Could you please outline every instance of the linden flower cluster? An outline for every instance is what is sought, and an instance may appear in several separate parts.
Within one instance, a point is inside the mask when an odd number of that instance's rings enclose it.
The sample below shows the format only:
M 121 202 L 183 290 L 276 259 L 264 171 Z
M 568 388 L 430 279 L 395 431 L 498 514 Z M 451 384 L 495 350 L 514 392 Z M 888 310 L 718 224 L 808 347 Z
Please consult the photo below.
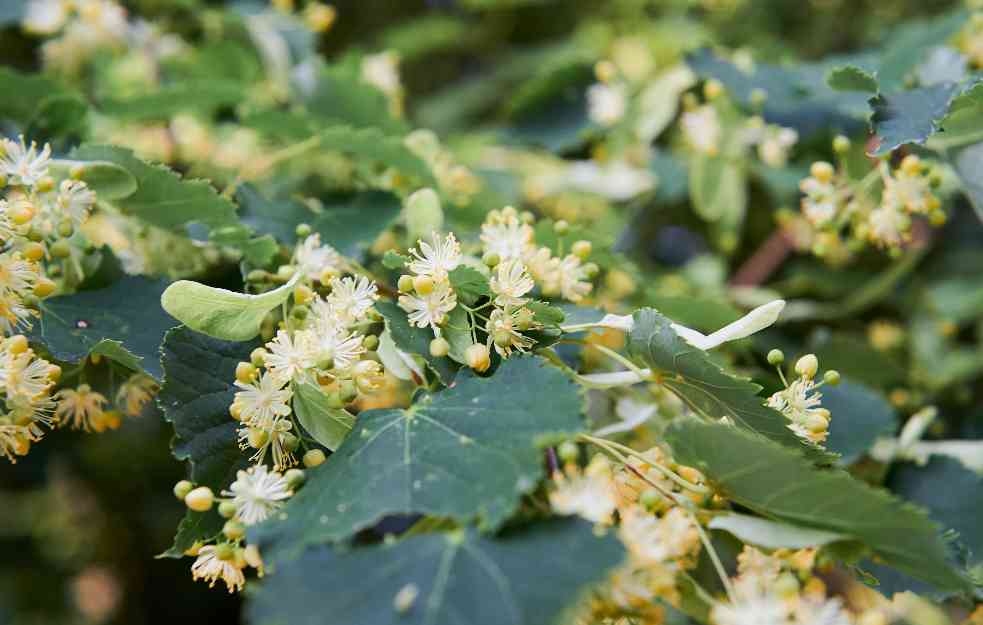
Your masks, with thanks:
M 377 346 L 378 338 L 364 335 L 364 329 L 372 323 L 373 306 L 378 297 L 376 284 L 364 277 L 336 275 L 345 268 L 343 260 L 332 247 L 320 244 L 318 234 L 312 234 L 299 244 L 295 256 L 297 276 L 313 286 L 320 282 L 320 294 L 305 284 L 296 285 L 293 296 L 294 307 L 289 318 L 265 346 L 254 351 L 249 362 L 240 363 L 236 372 L 236 385 L 239 389 L 229 411 L 242 425 L 238 432 L 240 447 L 256 449 L 250 460 L 263 464 L 269 454 L 275 468 L 280 471 L 297 463 L 293 453 L 300 444 L 290 405 L 295 384 L 311 384 L 322 390 L 339 409 L 354 400 L 360 392 L 374 392 L 383 381 L 383 369 L 379 363 L 365 357 L 370 348 Z
M 27 455 L 32 443 L 39 441 L 43 434 L 42 426 L 52 427 L 56 421 L 52 413 L 54 407 L 51 392 L 61 373 L 61 369 L 36 355 L 23 334 L 0 338 L 0 395 L 3 399 L 4 409 L 0 416 L 0 453 L 13 463 L 17 456 Z
M 257 570 L 259 575 L 263 576 L 263 562 L 256 545 L 245 545 L 246 528 L 267 519 L 274 514 L 305 480 L 304 471 L 292 469 L 283 474 L 269 470 L 263 463 L 237 472 L 235 481 L 217 498 L 208 486 L 197 486 L 184 479 L 175 485 L 173 494 L 191 510 L 198 512 L 208 512 L 218 503 L 218 512 L 225 520 L 221 535 L 213 544 L 195 543 L 185 554 L 197 557 L 191 567 L 192 579 L 208 582 L 211 587 L 221 580 L 230 593 L 240 590 L 245 586 L 245 570 L 248 565 Z
M 821 446 L 827 438 L 831 415 L 829 410 L 821 407 L 822 394 L 817 390 L 825 384 L 837 385 L 840 379 L 839 373 L 834 370 L 825 371 L 822 382 L 816 383 L 815 378 L 819 365 L 817 357 L 813 354 L 802 356 L 795 364 L 794 371 L 799 377 L 789 383 L 780 367 L 785 358 L 782 352 L 776 349 L 768 353 L 768 362 L 776 367 L 786 388 L 773 394 L 765 404 L 782 413 L 790 422 L 787 427 L 802 439 L 812 444 Z
M 837 238 L 845 227 L 851 228 L 851 238 L 858 244 L 868 241 L 882 248 L 895 250 L 911 239 L 912 216 L 925 216 L 932 225 L 941 225 L 947 220 L 939 199 L 932 190 L 940 181 L 917 155 L 908 155 L 901 162 L 898 168 L 892 171 L 886 162 L 881 162 L 864 180 L 853 181 L 831 164 L 823 161 L 812 163 L 809 176 L 800 182 L 802 214 L 810 224 L 826 237 L 819 237 L 813 251 L 822 256 L 826 247 L 836 247 L 828 240 L 829 236 Z M 841 153 L 849 149 L 849 141 L 839 136 L 834 143 L 834 149 Z M 882 190 L 879 198 L 872 196 L 868 190 L 877 180 L 881 182 Z
M 797 550 L 780 549 L 768 555 L 750 546 L 745 546 L 738 558 L 738 575 L 730 581 L 731 593 L 728 602 L 717 603 L 711 608 L 710 619 L 714 625 L 852 625 L 856 623 L 888 623 L 892 618 L 882 607 L 871 607 L 858 614 L 848 611 L 839 597 L 828 597 L 825 583 L 813 573 L 817 551 L 813 548 Z
M 584 470 L 576 462 L 579 452 L 575 444 L 567 443 L 560 447 L 559 454 L 565 461 L 562 471 L 556 471 L 553 476 L 554 487 L 549 496 L 553 511 L 563 515 L 575 514 L 602 526 L 617 525 L 617 531 L 629 554 L 628 561 L 613 574 L 609 595 L 596 597 L 590 608 L 594 618 L 627 610 L 651 619 L 642 622 L 658 622 L 658 605 L 652 601 L 658 597 L 678 605 L 677 576 L 695 566 L 701 543 L 700 530 L 692 510 L 710 501 L 708 489 L 701 474 L 693 468 L 674 464 L 659 447 L 640 453 L 608 440 L 592 438 L 590 442 L 607 449 L 630 454 L 617 468 L 605 456 L 595 455 Z
M 450 345 L 442 335 L 452 311 L 461 306 L 466 312 L 473 341 L 464 354 L 467 365 L 478 371 L 485 371 L 490 365 L 490 352 L 492 348 L 505 359 L 515 351 L 526 352 L 534 345 L 534 340 L 524 334 L 542 327 L 535 319 L 535 313 L 527 305 L 531 300 L 529 295 L 538 285 L 543 295 L 563 298 L 573 302 L 582 301 L 594 288 L 589 279 L 596 275 L 597 266 L 582 261 L 592 252 L 588 241 L 575 242 L 572 253 L 564 257 L 554 257 L 549 248 L 535 246 L 531 213 L 520 216 L 514 208 L 507 207 L 499 211 L 491 211 L 481 229 L 482 261 L 491 273 L 489 284 L 492 296 L 486 304 L 474 309 L 460 303 L 450 279 L 451 273 L 464 263 L 460 244 L 452 232 L 444 237 L 434 233 L 430 242 L 418 241 L 418 247 L 410 250 L 410 259 L 406 265 L 411 273 L 401 276 L 398 286 L 401 293 L 397 304 L 407 313 L 410 325 L 433 330 L 435 338 L 430 347 L 431 354 L 439 358 L 448 354 Z M 483 320 L 487 340 L 484 345 L 476 339 L 477 320 Z M 564 222 L 558 222 L 561 231 L 568 227 Z
M 67 259 L 72 256 L 72 247 L 67 238 L 87 219 L 96 199 L 95 193 L 83 181 L 75 179 L 85 170 L 80 168 L 73 170 L 73 176 L 58 183 L 49 175 L 51 149 L 47 143 L 40 151 L 35 143 L 27 144 L 22 136 L 18 141 L 0 138 L 0 182 L 6 194 L 0 200 L 0 327 L 5 335 L 31 326 L 30 319 L 37 314 L 34 305 L 38 298 L 47 297 L 55 291 L 56 285 L 46 274 L 42 262 L 48 259 Z M 76 265 L 68 263 L 65 271 Z

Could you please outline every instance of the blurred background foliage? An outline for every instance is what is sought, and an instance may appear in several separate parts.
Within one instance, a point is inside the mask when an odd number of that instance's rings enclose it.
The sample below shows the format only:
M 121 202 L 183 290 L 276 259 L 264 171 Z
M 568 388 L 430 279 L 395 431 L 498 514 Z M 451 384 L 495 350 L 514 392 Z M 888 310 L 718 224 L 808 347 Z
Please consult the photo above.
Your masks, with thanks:
M 583 144 L 567 143 L 570 127 L 582 130 L 585 87 L 594 81 L 593 66 L 617 34 L 640 33 L 667 60 L 707 45 L 753 49 L 756 58 L 772 62 L 814 60 L 833 54 L 856 53 L 880 44 L 901 22 L 951 11 L 957 3 L 934 0 L 558 0 L 339 0 L 335 25 L 317 41 L 327 59 L 342 61 L 354 51 L 395 50 L 400 56 L 407 117 L 414 125 L 434 129 L 452 145 L 484 140 L 477 129 L 508 139 L 509 128 L 553 146 L 566 157 L 589 157 Z M 173 500 L 170 489 L 186 470 L 169 452 L 170 427 L 151 406 L 140 419 L 128 419 L 120 430 L 96 436 L 57 431 L 25 459 L 0 471 L 0 623 L 15 625 L 95 623 L 237 623 L 240 599 L 192 582 L 187 561 L 153 559 L 168 547 L 184 509 Z M 983 413 L 976 381 L 980 357 L 972 347 L 952 347 L 979 331 L 981 225 L 965 204 L 957 208 L 911 280 L 889 283 L 871 306 L 855 299 L 856 309 L 831 309 L 827 322 L 786 325 L 758 341 L 756 347 L 781 346 L 791 353 L 816 352 L 824 365 L 887 395 L 901 412 L 933 399 L 944 417 L 933 427 L 950 439 L 983 437 Z M 729 258 L 715 253 L 685 200 L 685 172 L 664 171 L 658 191 L 598 230 L 613 237 L 647 273 L 634 299 L 697 328 L 713 328 L 739 315 L 720 301 L 724 283 L 761 245 L 775 228 L 771 211 L 750 211 L 742 243 Z M 810 255 L 787 261 L 768 285 L 786 296 L 841 303 L 860 296 L 871 275 L 889 266 L 883 255 L 874 253 L 835 273 Z M 202 39 L 205 16 L 225 5 L 201 0 L 130 0 L 127 9 L 192 42 Z M 26 71 L 39 70 L 38 39 L 22 34 L 17 22 L 22 0 L 1 0 L 0 21 L 11 18 L 0 34 L 1 63 Z M 930 496 L 915 483 L 923 475 L 904 466 L 888 479 L 891 486 L 931 505 Z M 789 189 L 789 181 L 776 180 L 771 189 L 756 183 L 751 189 L 751 207 L 765 202 L 766 194 Z M 803 141 L 797 161 L 808 164 L 810 151 L 828 143 L 831 133 L 815 143 Z M 916 339 L 893 341 L 891 331 L 908 328 Z M 850 440 L 837 441 L 835 424 L 831 446 L 847 454 Z M 776 381 L 769 376 L 759 381 L 772 391 Z M 679 294 L 679 283 L 700 286 Z M 941 460 L 930 469 L 946 471 Z M 798 178 L 791 178 L 793 198 Z

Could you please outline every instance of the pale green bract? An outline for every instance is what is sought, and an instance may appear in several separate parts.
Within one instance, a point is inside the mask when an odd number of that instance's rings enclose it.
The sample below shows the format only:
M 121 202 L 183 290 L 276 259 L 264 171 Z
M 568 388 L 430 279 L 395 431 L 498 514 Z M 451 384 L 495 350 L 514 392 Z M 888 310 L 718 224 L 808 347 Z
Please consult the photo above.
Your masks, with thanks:
M 193 281 L 183 280 L 172 283 L 161 296 L 161 304 L 166 311 L 191 329 L 215 338 L 234 341 L 248 340 L 258 335 L 263 320 L 268 313 L 288 299 L 299 278 L 297 273 L 285 284 L 271 291 L 256 295 L 251 295 L 208 286 Z

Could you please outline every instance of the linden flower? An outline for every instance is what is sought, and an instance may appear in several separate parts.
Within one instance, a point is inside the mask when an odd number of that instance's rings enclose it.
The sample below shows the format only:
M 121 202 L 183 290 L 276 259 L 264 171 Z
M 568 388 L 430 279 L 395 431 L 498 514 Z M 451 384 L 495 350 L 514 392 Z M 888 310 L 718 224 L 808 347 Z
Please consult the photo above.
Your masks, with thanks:
M 293 495 L 285 477 L 276 472 L 270 472 L 265 465 L 257 465 L 245 471 L 237 471 L 237 478 L 230 486 L 228 491 L 223 491 L 223 496 L 232 497 L 236 508 L 236 516 L 244 525 L 250 525 L 261 522 L 266 519 L 281 506 L 283 501 Z
M 486 326 L 486 330 L 492 339 L 497 353 L 506 359 L 514 349 L 523 353 L 533 346 L 535 342 L 531 339 L 522 335 L 515 327 L 520 313 L 519 309 L 509 311 L 495 308 L 490 315 Z
M 107 399 L 101 394 L 92 390 L 88 384 L 81 384 L 75 389 L 63 389 L 56 394 L 57 405 L 55 409 L 55 420 L 62 426 L 70 422 L 73 429 L 82 429 L 86 431 L 91 431 L 96 427 L 94 422 L 102 416 Z
M 802 598 L 794 609 L 795 621 L 798 625 L 852 625 L 851 615 L 843 608 L 842 601 L 838 598 L 833 598 L 826 600 L 820 598 L 807 596 Z
M 291 449 L 295 447 L 296 437 L 291 431 L 293 422 L 285 418 L 277 418 L 266 427 L 258 427 L 254 426 L 240 428 L 237 432 L 240 449 L 246 449 L 253 446 L 250 436 L 253 428 L 259 429 L 265 432 L 265 441 L 258 446 L 257 450 L 249 459 L 257 464 L 262 464 L 268 452 L 272 455 L 274 470 L 281 471 L 297 463 Z
M 49 144 L 45 144 L 43 150 L 38 154 L 36 143 L 32 141 L 28 147 L 22 135 L 18 143 L 5 138 L 0 141 L 0 169 L 8 178 L 8 184 L 27 186 L 33 186 L 47 175 L 51 150 Z
M 347 331 L 342 328 L 323 322 L 318 322 L 312 333 L 312 343 L 315 356 L 315 365 L 321 370 L 344 369 L 352 365 L 366 350 L 362 344 L 364 336 Z
M 245 384 L 237 380 L 234 385 L 244 390 L 236 392 L 234 402 L 240 409 L 241 421 L 251 426 L 265 429 L 271 426 L 276 419 L 290 414 L 291 410 L 289 404 L 292 394 L 290 387 L 283 388 L 284 382 L 280 380 L 276 376 L 267 374 L 251 384 Z
M 338 316 L 349 324 L 363 319 L 378 298 L 377 285 L 373 282 L 364 277 L 350 277 L 340 278 L 334 278 L 331 282 L 331 292 L 327 297 L 327 301 L 337 312 Z
M 86 220 L 96 200 L 96 195 L 84 182 L 72 180 L 64 180 L 60 185 L 59 191 L 55 201 L 56 210 L 62 215 L 70 219 L 77 226 Z
M 714 625 L 788 625 L 789 608 L 781 598 L 768 594 L 758 594 L 739 599 L 733 603 L 718 603 L 712 608 L 710 617 Z
M 682 558 L 694 553 L 698 549 L 700 542 L 699 534 L 692 516 L 679 507 L 673 507 L 661 517 L 631 508 L 623 516 L 620 531 L 620 535 L 629 552 L 636 561 L 643 564 L 656 564 L 665 563 Z
M 327 269 L 340 274 L 343 267 L 343 260 L 340 254 L 330 245 L 321 245 L 319 233 L 314 233 L 306 238 L 298 247 L 295 253 L 295 257 L 298 268 L 305 277 L 316 282 Z
M 874 242 L 886 247 L 898 247 L 907 237 L 907 233 L 910 226 L 910 219 L 901 211 L 889 204 L 885 204 L 870 212 L 868 220 L 870 227 L 869 236 Z
M 493 211 L 489 214 L 489 218 L 481 227 L 480 237 L 486 253 L 498 255 L 501 261 L 521 258 L 532 250 L 534 231 L 530 225 L 522 222 L 513 207 L 507 207 L 500 213 Z
M 363 81 L 377 88 L 385 94 L 391 96 L 397 95 L 401 89 L 401 83 L 399 73 L 399 57 L 395 52 L 386 51 L 379 53 L 365 56 L 362 60 L 361 67 L 361 77 Z
M 431 327 L 437 335 L 439 325 L 446 320 L 447 316 L 455 307 L 457 303 L 455 293 L 448 282 L 440 282 L 434 285 L 433 291 L 426 295 L 401 295 L 398 300 L 398 306 L 408 313 L 408 319 L 411 325 L 421 328 Z
M 900 168 L 893 176 L 888 175 L 883 178 L 885 186 L 882 195 L 882 200 L 885 205 L 901 207 L 908 211 L 916 213 L 927 213 L 934 198 L 932 194 L 928 177 L 918 173 L 911 173 Z
M 499 263 L 496 269 L 496 274 L 490 279 L 490 288 L 496 295 L 495 304 L 502 307 L 511 306 L 520 306 L 526 303 L 527 298 L 522 297 L 533 289 L 534 283 L 523 262 L 515 258 Z
M 315 357 L 313 344 L 314 338 L 310 332 L 304 331 L 297 331 L 292 338 L 289 332 L 281 330 L 276 333 L 275 338 L 267 343 L 265 347 L 268 353 L 264 357 L 264 363 L 270 376 L 281 386 L 289 381 L 302 378 L 307 370 L 313 366 Z
M 192 575 L 194 580 L 203 580 L 209 582 L 209 587 L 213 587 L 217 581 L 221 580 L 225 583 L 230 593 L 241 590 L 246 582 L 242 570 L 245 560 L 241 566 L 230 545 L 221 545 L 227 549 L 222 549 L 218 546 L 208 545 L 200 549 L 196 560 L 191 567 Z M 225 559 L 219 557 L 229 555 Z
M 775 126 L 767 126 L 763 131 L 763 135 L 757 147 L 758 155 L 762 162 L 773 168 L 780 168 L 785 166 L 788 160 L 789 152 L 798 140 L 798 134 L 794 129 Z
M 580 301 L 591 291 L 593 286 L 588 280 L 588 272 L 578 256 L 569 253 L 556 267 L 554 278 L 559 293 L 566 299 L 575 303 Z
M 119 389 L 116 396 L 116 405 L 123 405 L 128 416 L 139 416 L 142 412 L 144 406 L 152 399 L 159 389 L 157 382 L 150 376 L 142 374 L 133 374 Z
M 24 30 L 30 33 L 40 35 L 50 35 L 54 34 L 63 27 L 68 18 L 68 6 L 64 0 L 30 0 L 26 8 L 22 23 Z
M 712 105 L 704 105 L 682 115 L 680 122 L 682 130 L 687 141 L 692 148 L 698 152 L 713 155 L 719 152 L 719 148 L 722 132 L 720 121 L 716 111 Z
M 36 314 L 33 310 L 25 306 L 20 298 L 13 294 L 0 291 L 0 330 L 4 334 L 13 334 L 18 328 L 27 327 L 31 327 L 30 318 Z
M 577 515 L 594 523 L 607 524 L 611 522 L 612 516 L 616 508 L 616 504 L 610 466 L 603 457 L 595 457 L 582 473 L 576 466 L 567 467 L 566 473 L 556 472 L 553 477 L 556 489 L 549 494 L 550 505 L 557 514 L 566 515 Z
M 431 277 L 435 283 L 447 282 L 449 272 L 459 266 L 461 255 L 460 246 L 453 233 L 449 233 L 442 241 L 437 233 L 432 233 L 432 244 L 422 240 L 418 241 L 419 251 L 415 248 L 409 250 L 413 258 L 408 265 L 409 269 L 415 274 Z
M 826 440 L 829 420 L 829 411 L 820 407 L 822 394 L 816 391 L 816 384 L 810 379 L 801 378 L 792 382 L 787 388 L 773 394 L 767 402 L 768 406 L 783 413 L 792 422 L 788 426 L 797 436 L 813 443 L 819 444 Z
M 26 260 L 17 253 L 5 253 L 0 255 L 0 293 L 11 293 L 23 297 L 32 291 L 39 276 L 39 267 L 36 263 Z
M 31 443 L 40 439 L 40 430 L 33 426 L 25 426 L 13 424 L 0 424 L 0 455 L 4 456 L 12 463 L 16 463 L 16 457 L 26 455 L 30 448 Z
M 587 92 L 588 108 L 588 114 L 591 120 L 602 126 L 612 126 L 624 117 L 627 107 L 627 96 L 625 87 L 621 85 L 611 85 L 599 83 L 589 87 Z

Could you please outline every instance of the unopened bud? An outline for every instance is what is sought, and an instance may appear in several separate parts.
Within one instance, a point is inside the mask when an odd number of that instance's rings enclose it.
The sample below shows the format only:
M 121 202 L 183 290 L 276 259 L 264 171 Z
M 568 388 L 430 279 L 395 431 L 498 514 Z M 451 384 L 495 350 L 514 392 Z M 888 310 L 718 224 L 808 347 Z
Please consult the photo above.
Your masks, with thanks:
M 799 375 L 805 378 L 812 379 L 817 373 L 819 364 L 818 359 L 814 354 L 808 354 L 802 357 L 795 363 L 795 372 Z
M 190 481 L 186 480 L 181 480 L 174 485 L 173 492 L 176 498 L 183 501 L 194 487 Z
M 319 449 L 310 449 L 304 454 L 303 459 L 304 466 L 308 468 L 313 468 L 318 466 L 326 460 L 326 457 L 323 451 Z
M 490 367 L 490 354 L 488 348 L 484 344 L 476 343 L 468 347 L 465 352 L 465 359 L 469 367 L 478 372 L 484 372 Z
M 208 511 L 212 508 L 214 501 L 214 495 L 211 489 L 205 486 L 200 486 L 189 491 L 184 499 L 186 506 L 193 511 L 202 512 Z
M 430 355 L 437 358 L 446 356 L 449 352 L 450 346 L 448 341 L 440 336 L 430 341 L 429 348 Z

